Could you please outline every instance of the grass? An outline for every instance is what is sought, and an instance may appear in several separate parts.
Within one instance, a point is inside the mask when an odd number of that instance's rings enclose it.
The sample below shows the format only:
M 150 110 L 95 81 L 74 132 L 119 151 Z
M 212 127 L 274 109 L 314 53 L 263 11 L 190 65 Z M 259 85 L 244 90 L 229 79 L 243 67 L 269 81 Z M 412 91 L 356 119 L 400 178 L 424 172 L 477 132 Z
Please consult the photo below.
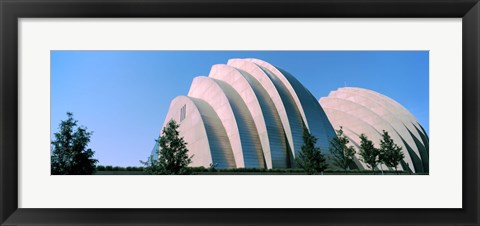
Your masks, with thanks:
M 144 175 L 146 174 L 142 171 L 98 171 L 93 175 Z
M 195 175 L 306 175 L 302 169 L 268 169 L 248 168 L 226 169 L 216 169 L 201 167 L 192 167 L 192 174 Z M 94 175 L 146 175 L 142 167 L 113 167 L 97 167 L 97 171 Z M 373 175 L 372 171 L 368 170 L 355 170 L 347 171 L 347 174 L 343 171 L 339 170 L 327 170 L 322 174 L 325 175 Z M 396 175 L 395 171 L 384 171 L 383 175 Z M 399 171 L 399 175 L 411 175 L 407 172 Z M 415 173 L 414 175 L 428 175 L 428 173 Z M 378 171 L 375 171 L 375 175 L 382 175 L 382 172 Z

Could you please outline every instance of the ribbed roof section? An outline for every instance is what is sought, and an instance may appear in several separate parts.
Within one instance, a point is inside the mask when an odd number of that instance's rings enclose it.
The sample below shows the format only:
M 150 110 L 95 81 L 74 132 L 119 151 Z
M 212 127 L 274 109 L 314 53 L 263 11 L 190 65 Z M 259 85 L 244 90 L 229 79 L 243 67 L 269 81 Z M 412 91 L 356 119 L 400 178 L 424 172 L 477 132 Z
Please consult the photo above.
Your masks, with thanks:
M 192 117 L 199 115 L 204 124 L 202 133 L 208 143 L 203 146 L 190 146 L 194 148 L 206 149 L 209 154 L 205 155 L 205 159 L 196 159 L 195 165 L 203 165 L 207 167 L 212 163 L 225 167 L 252 168 L 286 168 L 295 167 L 295 158 L 300 151 L 303 143 L 302 135 L 303 129 L 307 129 L 318 138 L 317 144 L 324 153 L 328 152 L 329 141 L 335 134 L 333 129 L 320 105 L 313 96 L 293 75 L 266 62 L 256 59 L 230 59 L 226 65 L 213 65 L 208 77 L 201 76 L 194 78 L 188 95 L 199 114 L 184 113 L 186 108 L 180 104 L 171 105 L 166 121 L 170 120 L 170 116 L 175 116 L 174 120 L 187 121 Z M 187 133 L 198 132 L 185 125 L 181 126 L 182 134 L 186 137 L 195 137 Z M 218 147 L 223 147 L 227 152 L 218 152 Z M 231 152 L 234 159 L 233 165 L 228 154 Z M 223 138 L 227 142 L 220 142 Z M 228 144 L 229 148 L 224 147 Z
M 336 129 L 339 129 L 341 125 L 352 143 L 356 145 L 358 151 L 359 141 L 358 135 L 364 132 L 374 143 L 378 148 L 380 145 L 381 135 L 384 130 L 388 132 L 397 145 L 401 146 L 405 156 L 404 163 L 400 166 L 404 168 L 407 167 L 414 172 L 428 172 L 429 168 L 428 163 L 428 136 L 413 115 L 397 102 L 388 97 L 373 91 L 367 89 L 346 87 L 333 91 L 326 97 L 321 98 L 319 101 L 322 107 L 325 111 L 329 120 Z M 357 153 L 357 160 L 360 158 Z

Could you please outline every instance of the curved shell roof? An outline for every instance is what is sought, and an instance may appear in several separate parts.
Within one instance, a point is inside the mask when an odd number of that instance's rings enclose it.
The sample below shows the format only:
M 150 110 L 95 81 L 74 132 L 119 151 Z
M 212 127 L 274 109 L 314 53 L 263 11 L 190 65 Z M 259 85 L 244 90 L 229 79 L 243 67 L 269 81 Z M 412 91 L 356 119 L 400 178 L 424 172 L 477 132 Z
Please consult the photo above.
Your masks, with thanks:
M 328 150 L 329 146 L 329 142 L 335 134 L 321 106 L 317 104 L 317 99 L 312 95 L 310 91 L 303 86 L 293 75 L 282 69 L 274 66 L 267 62 L 257 59 L 246 59 L 259 65 L 268 73 L 272 73 L 275 78 L 274 81 L 278 81 L 283 85 L 282 89 L 286 90 L 290 94 L 289 97 L 295 104 L 299 114 L 300 114 L 303 122 L 309 130 L 311 134 L 318 138 L 317 142 L 317 146 L 324 150 Z
M 221 123 L 220 119 L 210 105 L 200 99 L 186 96 L 178 96 L 172 100 L 170 107 L 172 109 L 183 109 L 184 113 L 181 111 L 169 111 L 166 117 L 163 128 L 166 126 L 170 119 L 173 119 L 179 123 L 179 134 L 187 143 L 187 147 L 189 150 L 189 155 L 193 156 L 192 161 L 192 166 L 207 166 L 212 162 L 217 162 L 219 163 L 218 167 L 227 168 L 234 168 L 236 166 L 231 146 L 228 139 L 226 139 L 226 133 L 224 128 Z M 184 114 L 190 116 L 188 117 L 182 118 Z
M 258 82 L 247 73 L 245 73 L 236 68 L 226 65 L 214 65 L 210 72 L 209 77 L 223 81 L 229 84 L 241 97 L 245 102 L 246 106 L 251 114 L 256 127 L 267 168 L 285 168 L 289 165 L 286 160 L 288 155 L 286 146 L 287 144 L 281 129 L 273 129 L 274 128 L 281 128 L 280 120 L 277 113 L 273 108 L 273 104 L 266 91 Z
M 414 172 L 429 172 L 428 160 L 429 156 L 428 151 L 428 136 L 413 115 L 398 103 L 386 96 L 370 90 L 359 88 L 353 88 L 347 87 L 333 91 L 326 97 L 321 98 L 319 102 L 326 113 L 328 118 L 336 130 L 342 126 L 346 134 L 358 150 L 359 142 L 358 136 L 362 133 L 366 134 L 374 143 L 376 147 L 380 146 L 381 135 L 383 130 L 388 132 L 397 145 L 401 146 L 405 156 L 404 162 L 399 166 L 402 168 L 408 168 Z M 359 159 L 358 152 L 356 158 Z
M 215 112 L 219 117 L 224 127 L 231 144 L 237 167 L 259 168 L 264 168 L 265 164 L 257 130 L 256 131 L 252 117 L 249 113 L 245 103 L 242 100 L 238 93 L 230 86 L 226 83 L 209 77 L 196 77 L 192 84 L 188 95 L 197 98 L 201 99 L 211 105 Z
M 318 138 L 317 144 L 325 154 L 328 150 L 328 143 L 335 133 L 320 105 L 309 91 L 290 74 L 266 62 L 255 59 L 230 59 L 226 65 L 213 65 L 208 77 L 196 77 L 192 82 L 188 96 L 198 109 L 200 105 L 211 110 L 217 120 L 205 120 L 209 115 L 202 115 L 202 111 L 198 110 L 203 118 L 204 128 L 199 136 L 210 142 L 202 147 L 194 146 L 210 152 L 210 157 L 193 161 L 194 165 L 202 165 L 208 167 L 212 162 L 222 168 L 232 168 L 232 163 L 215 162 L 211 141 L 213 136 L 220 140 L 220 133 L 214 133 L 212 129 L 208 129 L 210 124 L 214 124 L 217 132 L 221 130 L 220 125 L 225 132 L 222 139 L 229 141 L 221 143 L 224 145 L 228 143 L 234 159 L 234 167 L 244 168 L 285 168 L 294 167 L 295 163 L 294 159 L 301 149 L 303 143 L 302 132 L 304 127 Z M 181 104 L 172 104 L 167 115 L 166 122 L 172 119 L 172 115 L 182 116 L 179 129 L 184 136 L 187 143 L 191 142 L 187 131 L 196 131 L 181 125 L 182 121 L 194 116 L 188 109 L 186 115 Z M 216 158 L 224 162 L 226 158 Z

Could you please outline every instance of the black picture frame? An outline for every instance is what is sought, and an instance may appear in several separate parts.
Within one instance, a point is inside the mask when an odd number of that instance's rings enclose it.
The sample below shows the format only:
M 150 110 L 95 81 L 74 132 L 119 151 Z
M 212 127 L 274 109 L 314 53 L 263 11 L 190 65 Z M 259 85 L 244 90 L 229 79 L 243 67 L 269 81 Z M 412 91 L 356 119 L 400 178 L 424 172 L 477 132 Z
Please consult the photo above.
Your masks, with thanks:
M 1 52 L 0 101 L 0 225 L 7 225 L 308 225 L 476 225 L 480 225 L 479 210 L 479 123 L 478 118 L 479 112 L 480 34 L 480 6 L 477 0 L 309 0 L 145 0 L 141 1 L 129 0 L 110 1 L 106 0 L 0 0 L 1 23 L 0 28 L 1 37 L 0 48 Z M 464 208 L 458 209 L 28 209 L 18 208 L 18 75 L 18 18 L 75 18 L 77 17 L 96 18 L 149 17 L 216 17 L 220 18 L 235 17 L 261 18 L 274 17 L 292 18 L 331 17 L 392 18 L 396 17 L 413 18 L 462 18 L 462 48 L 463 66 L 462 85 L 463 107 L 462 111 L 463 121 L 463 178 L 462 199 Z

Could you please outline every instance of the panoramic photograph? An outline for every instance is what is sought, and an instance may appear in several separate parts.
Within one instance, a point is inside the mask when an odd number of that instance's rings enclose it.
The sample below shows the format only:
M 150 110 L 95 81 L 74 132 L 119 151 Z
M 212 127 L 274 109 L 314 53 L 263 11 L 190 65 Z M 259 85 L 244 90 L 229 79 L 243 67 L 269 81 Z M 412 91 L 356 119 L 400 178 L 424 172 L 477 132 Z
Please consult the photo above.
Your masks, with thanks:
M 393 175 L 429 175 L 429 51 L 159 51 L 99 51 L 51 50 L 51 98 L 50 143 L 51 175 Z

